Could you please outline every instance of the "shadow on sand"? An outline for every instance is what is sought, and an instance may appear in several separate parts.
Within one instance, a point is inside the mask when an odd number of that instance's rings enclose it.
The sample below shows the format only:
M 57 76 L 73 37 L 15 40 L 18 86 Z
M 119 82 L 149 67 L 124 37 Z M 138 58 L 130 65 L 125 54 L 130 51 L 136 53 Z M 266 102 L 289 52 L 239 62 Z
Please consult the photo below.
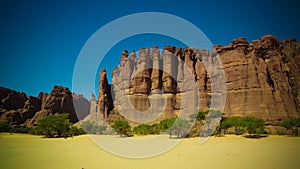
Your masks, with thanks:
M 243 136 L 246 138 L 257 139 L 265 138 L 269 136 L 267 135 L 260 135 L 256 134 L 254 135 L 247 135 Z

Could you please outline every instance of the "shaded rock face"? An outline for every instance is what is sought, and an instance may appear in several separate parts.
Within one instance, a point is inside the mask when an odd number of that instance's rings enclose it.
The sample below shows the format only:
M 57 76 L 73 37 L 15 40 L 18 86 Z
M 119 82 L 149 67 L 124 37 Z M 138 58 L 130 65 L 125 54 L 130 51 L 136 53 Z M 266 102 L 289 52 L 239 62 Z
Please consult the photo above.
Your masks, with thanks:
M 6 88 L 0 87 L 0 110 L 1 108 L 0 115 L 0 121 L 3 122 L 7 122 L 11 124 L 12 125 L 20 125 L 24 123 L 28 119 L 33 117 L 35 113 L 41 109 L 41 102 L 38 98 L 30 96 L 26 96 L 26 94 L 24 93 L 14 91 Z
M 33 118 L 26 124 L 29 125 L 27 126 L 36 125 L 39 120 L 49 115 L 50 114 L 56 114 L 69 113 L 70 115 L 69 116 L 70 122 L 74 123 L 77 122 L 85 117 L 89 112 L 89 102 L 81 95 L 72 94 L 70 90 L 68 88 L 61 86 L 54 86 L 50 94 L 44 93 L 40 93 L 38 97 L 42 102 L 41 106 L 41 110 L 37 112 Z M 76 115 L 76 111 L 78 112 Z
M 22 93 L 11 90 L 6 88 L 0 87 L 1 108 L 3 108 L 7 110 L 11 110 L 23 108 L 26 100 L 27 100 L 27 97 L 25 93 Z
M 70 114 L 69 118 L 72 123 L 74 123 L 83 118 L 89 113 L 90 102 L 81 95 L 72 94 L 68 88 L 60 86 L 54 86 L 50 94 L 45 93 L 41 92 L 38 97 L 27 96 L 23 93 L 18 92 L 5 88 L 0 87 L 1 105 L 0 103 L 1 114 L 0 121 L 10 123 L 11 125 L 30 126 L 36 125 L 40 119 L 47 117 L 49 114 L 62 113 L 68 113 Z M 79 112 L 77 117 L 75 110 Z
M 204 65 L 215 65 L 216 56 L 219 56 L 223 65 L 217 65 L 224 68 L 226 80 L 226 100 L 224 112 L 226 116 L 255 116 L 264 119 L 267 123 L 276 125 L 283 119 L 293 116 L 300 116 L 300 43 L 293 39 L 288 39 L 281 42 L 275 37 L 267 35 L 258 40 L 254 40 L 249 44 L 245 38 L 240 38 L 233 40 L 231 44 L 224 46 L 217 45 L 213 47 L 213 51 L 203 50 L 188 48 L 183 49 L 170 46 L 166 46 L 162 54 L 157 47 L 141 49 L 138 59 L 133 51 L 128 57 L 128 52 L 124 51 L 121 57 L 120 67 L 115 68 L 113 72 L 112 82 L 111 86 L 107 83 L 106 72 L 104 76 L 100 76 L 100 85 L 98 107 L 98 114 L 102 114 L 109 119 L 110 112 L 118 112 L 117 106 L 124 108 L 125 97 L 129 97 L 134 108 L 143 111 L 147 111 L 150 106 L 151 95 L 160 89 L 167 100 L 164 111 L 164 116 L 168 118 L 176 115 L 176 111 L 181 110 L 180 104 L 184 101 L 181 96 L 188 93 L 189 87 L 182 87 L 196 82 L 199 95 L 199 110 L 205 110 L 211 107 L 211 101 L 212 77 L 207 73 L 209 68 Z M 113 98 L 117 96 L 122 99 L 113 99 L 113 101 L 107 98 Z M 108 90 L 111 87 L 112 91 Z
M 112 98 L 110 93 L 111 89 L 111 87 L 108 83 L 106 72 L 106 70 L 102 70 L 100 73 L 100 79 L 101 83 L 99 83 L 100 88 L 99 89 L 98 106 L 99 113 L 100 112 L 102 112 L 104 118 L 106 119 L 113 107 L 113 105 Z M 94 99 L 91 100 L 94 101 Z M 123 54 L 124 56 L 124 53 Z M 127 56 L 127 53 L 126 54 Z

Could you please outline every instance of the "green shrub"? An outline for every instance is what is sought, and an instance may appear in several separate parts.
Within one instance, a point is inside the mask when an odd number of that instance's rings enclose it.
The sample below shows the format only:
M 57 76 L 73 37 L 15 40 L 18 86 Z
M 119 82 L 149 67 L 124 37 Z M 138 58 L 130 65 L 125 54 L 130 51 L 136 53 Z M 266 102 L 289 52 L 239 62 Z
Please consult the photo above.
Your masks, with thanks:
M 249 134 L 251 138 L 252 134 L 259 134 L 258 131 L 264 131 L 264 123 L 263 119 L 258 118 L 250 116 L 247 116 L 243 118 L 243 124 L 248 133 L 249 133 Z
M 162 132 L 167 130 L 172 127 L 172 126 L 174 123 L 176 119 L 177 118 L 170 118 L 168 119 L 167 119 L 160 121 L 159 126 L 160 124 L 161 130 Z
M 82 128 L 78 128 L 73 126 L 73 127 L 70 128 L 70 133 L 72 136 L 76 136 L 86 134 L 84 130 Z
M 94 127 L 96 127 L 95 132 L 96 130 L 96 134 L 104 134 L 106 130 L 107 126 L 101 125 L 97 126 Z
M 130 136 L 132 134 L 130 133 L 131 127 L 127 121 L 121 120 L 115 120 L 112 125 L 111 127 L 120 134 L 120 137 L 126 136 Z
M 237 135 L 243 134 L 244 133 L 243 126 L 244 128 L 243 118 L 239 116 L 230 116 L 232 117 L 224 118 L 222 119 L 221 122 L 220 126 L 224 133 L 225 134 L 227 133 L 229 128 L 233 127 L 235 132 L 233 132 Z
M 285 131 L 281 129 L 277 130 L 276 129 L 276 134 L 279 135 L 286 135 L 286 131 Z
M 172 126 L 169 131 L 170 138 L 173 136 L 171 135 L 175 135 L 178 137 L 176 138 L 181 138 L 186 136 L 188 133 L 191 126 L 191 123 L 187 120 L 179 118 L 177 118 L 177 119 Z
M 96 134 L 96 127 L 94 123 L 90 121 L 85 121 L 81 123 L 81 125 L 84 130 L 87 134 Z
M 17 133 L 28 134 L 29 133 L 31 129 L 30 128 L 18 127 L 12 127 L 10 131 L 12 133 Z
M 61 114 L 55 115 L 51 114 L 45 118 L 40 120 L 37 127 L 36 128 L 38 134 L 40 134 L 40 133 L 46 137 L 66 137 L 70 136 L 70 128 L 71 124 L 67 118 L 68 118 L 69 114 L 65 113 L 66 114 Z
M 10 132 L 11 128 L 12 129 L 10 125 L 9 124 L 4 122 L 0 122 L 0 132 Z
M 189 118 L 198 120 L 199 121 L 205 120 L 206 115 L 208 114 L 209 110 L 205 111 L 200 111 L 196 113 L 190 115 Z
M 160 124 L 152 124 L 151 129 L 151 134 L 160 134 L 161 130 L 162 132 L 162 126 L 161 128 Z
M 107 128 L 107 126 L 101 125 L 97 126 L 94 122 L 90 121 L 85 121 L 81 123 L 82 128 L 84 129 L 81 129 L 85 131 L 85 133 L 90 134 L 104 134 Z
M 298 127 L 300 127 L 300 117 L 291 117 L 287 119 L 286 119 L 282 121 L 281 120 L 280 126 L 281 126 L 291 131 L 291 135 L 295 136 L 299 136 Z
M 133 132 L 134 134 L 141 135 L 148 135 L 152 133 L 152 129 L 153 130 L 151 125 L 143 124 L 140 125 L 136 127 L 134 127 Z

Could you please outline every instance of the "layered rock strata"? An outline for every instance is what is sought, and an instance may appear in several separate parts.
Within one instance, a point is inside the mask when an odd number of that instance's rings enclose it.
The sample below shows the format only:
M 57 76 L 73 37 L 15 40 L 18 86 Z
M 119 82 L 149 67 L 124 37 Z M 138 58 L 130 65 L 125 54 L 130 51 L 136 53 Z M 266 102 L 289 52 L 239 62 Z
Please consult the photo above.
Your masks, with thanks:
M 233 40 L 231 44 L 225 46 L 215 45 L 212 51 L 189 48 L 182 49 L 170 46 L 166 46 L 162 52 L 156 47 L 140 49 L 138 58 L 133 50 L 129 56 L 127 50 L 122 53 L 120 65 L 113 72 L 111 85 L 109 86 L 105 70 L 100 73 L 100 85 L 97 114 L 104 117 L 105 119 L 109 119 L 110 113 L 114 114 L 128 111 L 128 118 L 139 119 L 139 114 L 129 112 L 133 108 L 139 112 L 145 112 L 152 110 L 148 115 L 150 119 L 156 117 L 165 118 L 174 117 L 183 106 L 196 105 L 183 98 L 184 94 L 192 96 L 189 92 L 193 90 L 193 84 L 197 84 L 198 98 L 198 110 L 205 110 L 211 108 L 212 98 L 217 98 L 212 93 L 212 89 L 220 85 L 218 80 L 221 68 L 225 74 L 226 89 L 223 94 L 227 93 L 224 111 L 224 116 L 253 116 L 262 118 L 269 124 L 277 124 L 283 119 L 293 116 L 299 116 L 300 112 L 300 43 L 293 39 L 288 39 L 281 42 L 275 37 L 267 35 L 258 40 L 255 40 L 250 43 L 244 38 L 240 38 Z M 217 58 L 220 58 L 221 62 L 217 63 Z M 155 114 L 152 118 L 151 112 Z

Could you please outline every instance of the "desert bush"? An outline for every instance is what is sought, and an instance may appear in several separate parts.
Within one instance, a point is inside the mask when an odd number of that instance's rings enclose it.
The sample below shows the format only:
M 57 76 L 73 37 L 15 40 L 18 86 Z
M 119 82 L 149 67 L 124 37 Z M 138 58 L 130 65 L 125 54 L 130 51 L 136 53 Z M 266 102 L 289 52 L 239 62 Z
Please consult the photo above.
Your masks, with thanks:
M 0 122 L 0 132 L 10 132 L 12 128 L 11 127 L 8 123 L 4 122 Z
M 153 130 L 151 125 L 146 124 L 142 124 L 136 127 L 134 127 L 133 132 L 134 134 L 141 135 L 148 135 L 152 133 L 152 129 Z
M 162 132 L 166 131 L 171 128 L 174 123 L 176 119 L 177 118 L 171 118 L 167 119 L 160 121 L 159 126 L 160 124 L 161 130 Z
M 45 136 L 46 137 L 66 137 L 70 136 L 70 128 L 71 124 L 67 118 L 68 118 L 69 114 L 65 113 L 66 114 L 61 114 L 55 115 L 51 114 L 45 118 L 40 120 L 36 129 L 37 134 L 41 134 Z
M 131 131 L 131 127 L 127 121 L 121 120 L 115 120 L 111 126 L 114 130 L 120 134 L 120 137 L 126 136 L 130 136 L 131 134 L 130 129 Z
M 173 134 L 174 135 L 178 138 L 180 138 L 185 137 L 188 133 L 191 126 L 191 123 L 187 120 L 181 118 L 177 118 L 177 119 L 169 130 L 170 139 L 171 138 Z
M 291 135 L 295 136 L 299 136 L 298 127 L 300 127 L 300 117 L 292 117 L 287 119 L 286 119 L 281 122 L 280 125 L 281 126 L 285 128 L 291 132 Z
M 96 125 L 94 122 L 90 121 L 85 121 L 81 123 L 81 125 L 83 129 L 86 132 L 84 133 L 91 134 L 104 134 L 107 128 L 107 126 L 103 125 Z
M 263 119 L 258 118 L 250 116 L 245 116 L 247 117 L 244 117 L 242 121 L 244 126 L 248 133 L 249 133 L 249 134 L 251 138 L 252 134 L 259 134 L 259 131 L 264 131 L 264 123 Z
M 199 121 L 205 120 L 206 115 L 208 114 L 209 110 L 205 111 L 200 111 L 196 113 L 190 115 L 189 118 L 198 120 Z
M 244 133 L 243 126 L 244 128 L 243 118 L 239 116 L 230 116 L 232 117 L 224 118 L 221 120 L 220 128 L 223 130 L 224 134 L 227 134 L 229 128 L 233 127 L 234 129 L 234 133 L 237 135 L 243 134 Z

